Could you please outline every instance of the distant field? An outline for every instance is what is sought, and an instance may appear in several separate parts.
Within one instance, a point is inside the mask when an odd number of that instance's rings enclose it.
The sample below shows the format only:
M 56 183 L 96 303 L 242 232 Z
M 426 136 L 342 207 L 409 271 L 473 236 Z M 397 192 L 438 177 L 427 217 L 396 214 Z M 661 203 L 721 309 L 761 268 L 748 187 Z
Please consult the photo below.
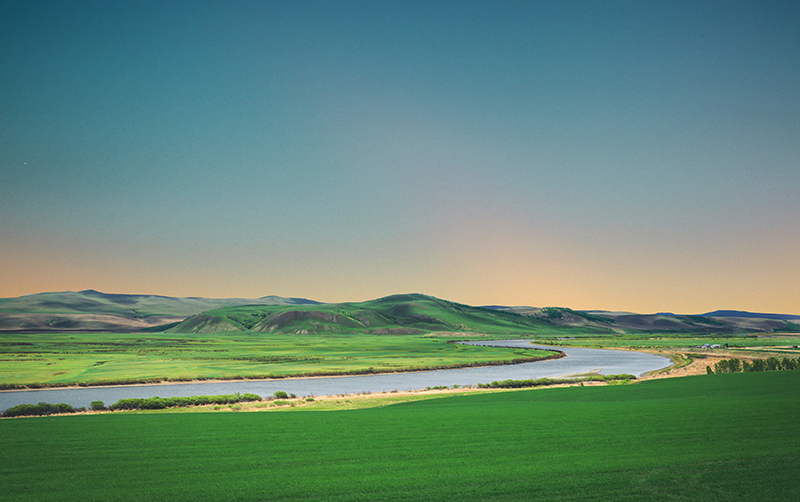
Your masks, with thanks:
M 344 335 L 218 334 L 90 334 L 80 333 L 58 334 L 0 334 L 0 385 L 6 385 L 120 382 L 139 379 L 258 378 L 307 375 L 326 375 L 400 371 L 497 363 L 523 358 L 545 357 L 554 353 L 542 351 L 468 346 L 447 343 L 442 339 L 418 335 L 386 336 L 355 334 Z
M 533 390 L 446 397 L 377 408 L 337 412 L 136 414 L 128 413 L 0 420 L 5 462 L 0 463 L 4 500 L 278 500 L 383 501 L 406 500 L 606 500 L 639 501 L 794 500 L 800 488 L 800 433 L 795 425 L 800 414 L 800 371 L 697 376 L 644 382 L 634 385 Z
M 626 348 L 636 349 L 641 348 L 685 349 L 701 346 L 705 344 L 718 344 L 724 346 L 727 342 L 729 351 L 746 351 L 753 348 L 774 348 L 779 351 L 786 346 L 791 353 L 794 345 L 800 346 L 800 336 L 793 334 L 772 334 L 766 335 L 742 334 L 738 335 L 718 334 L 699 336 L 694 333 L 689 334 L 624 334 L 601 336 L 591 334 L 570 336 L 536 337 L 537 342 L 556 345 L 589 347 Z

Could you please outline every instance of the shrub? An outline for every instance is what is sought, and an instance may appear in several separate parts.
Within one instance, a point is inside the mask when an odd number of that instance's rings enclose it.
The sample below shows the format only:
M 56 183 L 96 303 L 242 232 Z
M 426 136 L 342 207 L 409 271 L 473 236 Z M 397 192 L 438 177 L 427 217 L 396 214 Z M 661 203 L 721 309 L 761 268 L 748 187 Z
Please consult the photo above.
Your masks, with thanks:
M 75 409 L 70 405 L 63 403 L 54 404 L 43 402 L 41 402 L 35 405 L 27 404 L 22 404 L 9 408 L 1 415 L 5 417 L 28 416 L 37 416 L 75 412 Z
M 91 409 L 95 411 L 107 410 L 106 409 L 103 401 L 92 401 L 91 404 Z
M 163 409 L 167 407 L 165 400 L 159 397 L 152 397 L 154 398 L 145 399 L 140 405 L 140 409 Z
M 576 383 L 586 381 L 602 381 L 607 382 L 636 380 L 635 375 L 623 374 L 619 375 L 601 375 L 593 376 L 581 379 L 572 379 L 568 378 L 554 379 L 548 378 L 521 380 L 516 380 L 494 381 L 489 384 L 478 383 L 478 388 L 522 388 L 552 385 L 570 383 Z
M 284 391 L 277 391 L 274 393 L 274 397 L 277 399 L 288 399 L 289 397 L 289 395 Z

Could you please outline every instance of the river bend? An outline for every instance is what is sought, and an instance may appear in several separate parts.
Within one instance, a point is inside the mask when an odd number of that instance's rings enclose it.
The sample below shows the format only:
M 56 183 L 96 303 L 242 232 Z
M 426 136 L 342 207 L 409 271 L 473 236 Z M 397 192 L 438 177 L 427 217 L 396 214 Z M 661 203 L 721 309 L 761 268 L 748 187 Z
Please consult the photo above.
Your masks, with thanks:
M 74 407 L 89 407 L 92 401 L 102 401 L 108 406 L 123 398 L 139 398 L 252 393 L 262 396 L 269 396 L 280 390 L 300 396 L 329 395 L 414 390 L 438 386 L 465 386 L 510 379 L 531 379 L 560 377 L 597 371 L 602 375 L 621 374 L 632 374 L 637 376 L 671 366 L 669 358 L 645 353 L 615 350 L 531 345 L 529 340 L 495 340 L 491 341 L 461 342 L 468 344 L 522 348 L 559 350 L 567 355 L 563 358 L 520 364 L 415 372 L 337 377 L 295 378 L 249 381 L 226 381 L 191 383 L 69 388 L 0 392 L 0 411 L 19 404 L 35 404 L 39 402 L 66 403 Z

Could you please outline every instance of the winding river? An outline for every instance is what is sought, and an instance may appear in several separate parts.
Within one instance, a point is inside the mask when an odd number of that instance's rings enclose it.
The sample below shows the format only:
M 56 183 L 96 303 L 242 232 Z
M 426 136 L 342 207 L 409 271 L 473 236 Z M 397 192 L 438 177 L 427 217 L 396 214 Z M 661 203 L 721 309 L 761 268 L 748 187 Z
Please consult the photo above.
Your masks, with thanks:
M 19 404 L 44 402 L 69 404 L 75 407 L 89 407 L 92 401 L 103 401 L 107 406 L 123 398 L 140 398 L 249 393 L 267 397 L 280 390 L 300 396 L 329 395 L 412 390 L 438 386 L 465 386 L 510 379 L 530 379 L 560 377 L 596 371 L 603 375 L 620 374 L 632 374 L 637 376 L 671 366 L 669 358 L 644 353 L 614 350 L 531 345 L 529 340 L 495 340 L 483 342 L 461 342 L 468 344 L 523 348 L 560 350 L 567 354 L 564 358 L 511 365 L 372 375 L 247 381 L 222 381 L 214 382 L 74 388 L 0 392 L 0 411 Z

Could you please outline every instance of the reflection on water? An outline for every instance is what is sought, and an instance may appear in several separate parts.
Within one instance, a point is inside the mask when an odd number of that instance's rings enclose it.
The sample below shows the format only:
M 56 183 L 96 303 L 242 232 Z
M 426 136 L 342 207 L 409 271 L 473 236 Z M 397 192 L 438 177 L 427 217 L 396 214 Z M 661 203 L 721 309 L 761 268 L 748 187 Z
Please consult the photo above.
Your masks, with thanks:
M 602 374 L 631 374 L 639 376 L 647 372 L 668 367 L 672 362 L 664 357 L 643 353 L 624 351 L 531 345 L 529 340 L 505 340 L 485 342 L 462 342 L 467 344 L 542 349 L 553 349 L 563 351 L 567 357 L 551 360 L 510 365 L 390 374 L 255 381 L 237 381 L 104 387 L 0 392 L 0 411 L 22 403 L 34 404 L 39 402 L 66 403 L 76 407 L 89 407 L 92 401 L 103 401 L 107 406 L 123 398 L 139 398 L 250 393 L 269 397 L 279 389 L 300 396 L 348 394 L 397 390 L 416 390 L 437 386 L 464 386 L 509 379 L 531 379 L 563 376 L 598 371 Z

